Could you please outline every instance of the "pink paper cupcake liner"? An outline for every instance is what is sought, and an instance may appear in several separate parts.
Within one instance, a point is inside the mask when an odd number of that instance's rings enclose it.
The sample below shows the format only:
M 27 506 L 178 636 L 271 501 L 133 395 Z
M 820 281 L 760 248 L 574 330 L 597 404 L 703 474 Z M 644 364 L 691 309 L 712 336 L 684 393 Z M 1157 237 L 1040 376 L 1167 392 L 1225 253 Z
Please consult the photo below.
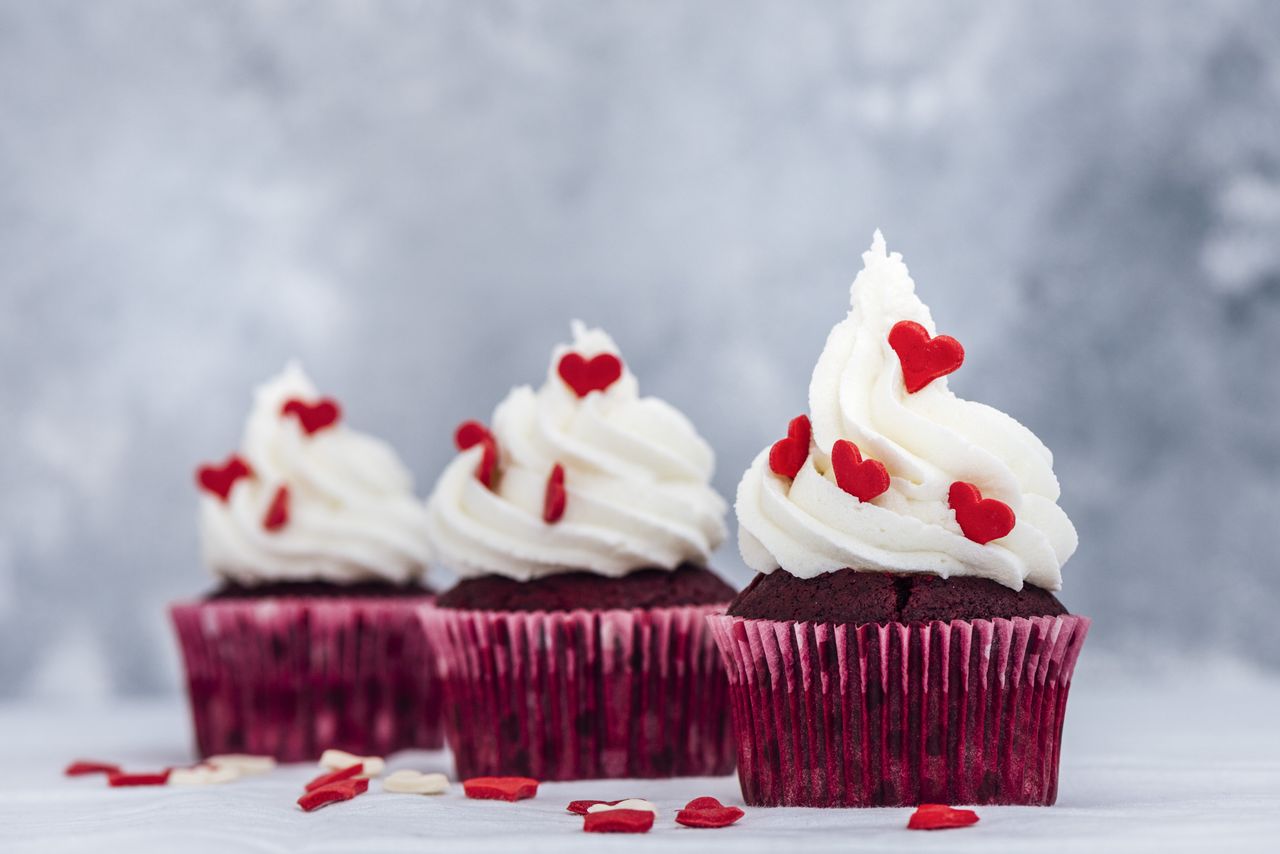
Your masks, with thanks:
M 441 691 L 432 656 L 416 613 L 434 598 L 301 598 L 205 601 L 170 606 L 183 657 L 199 755 L 242 753 L 271 755 L 282 761 L 314 760 L 328 747 L 365 755 L 382 755 L 405 748 L 439 749 L 444 742 L 440 720 Z
M 1056 800 L 1060 739 L 1072 673 L 1090 624 L 1088 617 L 1068 616 L 859 626 L 748 619 L 717 615 L 708 620 L 727 667 L 738 748 L 738 767 L 744 799 L 750 805 L 832 807 L 915 805 L 919 803 L 1050 805 Z
M 497 612 L 430 608 L 420 612 L 431 643 L 438 652 L 446 699 L 445 729 L 461 778 L 492 775 L 526 775 L 542 780 L 723 775 L 733 771 L 734 755 L 725 673 L 705 620 L 709 614 L 723 613 L 723 605 L 621 610 L 554 612 Z

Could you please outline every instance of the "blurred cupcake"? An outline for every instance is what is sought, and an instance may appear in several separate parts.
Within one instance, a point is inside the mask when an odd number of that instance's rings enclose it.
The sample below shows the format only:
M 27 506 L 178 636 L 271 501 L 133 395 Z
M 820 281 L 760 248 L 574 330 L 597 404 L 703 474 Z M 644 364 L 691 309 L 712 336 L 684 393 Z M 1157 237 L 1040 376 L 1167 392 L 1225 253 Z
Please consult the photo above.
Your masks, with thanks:
M 270 754 L 282 760 L 311 760 L 331 746 L 367 756 L 405 748 L 438 748 L 443 744 L 439 718 L 440 691 L 415 611 L 434 599 L 422 580 L 428 558 L 425 505 L 414 497 L 411 476 L 387 444 L 345 427 L 337 402 L 320 396 L 298 365 L 290 364 L 282 374 L 258 389 L 240 450 L 221 464 L 203 466 L 197 471 L 203 557 L 221 585 L 200 601 L 175 604 L 171 611 L 184 659 L 199 752 Z
M 786 436 L 759 454 L 740 482 L 736 505 L 741 553 L 758 576 L 712 624 L 729 671 L 744 797 L 755 805 L 878 806 L 941 803 L 1051 804 L 1056 798 L 1060 734 L 1073 668 L 1090 620 L 1069 614 L 1053 594 L 1061 585 L 1060 568 L 1077 547 L 1076 532 L 1059 506 L 1051 453 L 1027 428 L 997 410 L 955 397 L 944 378 L 963 363 L 963 348 L 954 339 L 938 335 L 899 254 L 889 254 L 878 231 L 852 289 L 852 311 L 831 331 L 808 390 L 810 414 L 793 420 Z
M 725 502 L 709 487 L 714 455 L 684 416 L 662 400 L 643 398 L 607 334 L 574 323 L 574 345 L 555 349 L 543 388 L 516 387 L 495 410 L 491 427 L 467 421 L 454 437 L 462 452 L 443 472 L 428 502 L 428 531 L 438 554 L 462 579 L 423 614 L 428 633 L 439 653 L 446 694 L 445 727 L 462 777 L 506 773 L 554 779 L 726 774 L 734 767 L 724 674 L 705 617 L 722 612 L 734 591 L 704 566 L 724 535 Z

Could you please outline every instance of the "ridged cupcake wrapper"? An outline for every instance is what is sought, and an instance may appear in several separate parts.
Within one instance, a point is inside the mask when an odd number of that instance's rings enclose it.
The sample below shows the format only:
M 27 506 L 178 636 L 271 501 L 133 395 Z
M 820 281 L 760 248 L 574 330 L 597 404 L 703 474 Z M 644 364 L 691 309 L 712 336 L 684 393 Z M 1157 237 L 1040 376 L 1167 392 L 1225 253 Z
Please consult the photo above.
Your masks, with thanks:
M 1091 621 L 1071 616 L 855 626 L 735 618 L 721 615 L 708 618 L 727 667 L 739 755 L 739 774 L 746 803 L 759 806 L 864 807 L 913 805 L 917 803 L 1050 805 L 1056 800 L 1060 739 L 1072 672 Z
M 199 755 L 246 753 L 271 755 L 282 761 L 314 760 L 328 747 L 365 755 L 382 755 L 405 748 L 439 749 L 444 744 L 440 719 L 441 693 L 432 655 L 418 618 L 419 610 L 435 600 L 431 598 L 303 598 L 211 601 L 175 604 L 169 608 L 182 651 Z
M 734 755 L 725 673 L 706 622 L 707 615 L 724 612 L 722 606 L 567 612 L 508 612 L 426 609 L 421 613 L 430 641 L 439 654 L 446 698 L 445 727 L 460 777 L 521 774 L 543 780 L 723 775 L 733 771 Z

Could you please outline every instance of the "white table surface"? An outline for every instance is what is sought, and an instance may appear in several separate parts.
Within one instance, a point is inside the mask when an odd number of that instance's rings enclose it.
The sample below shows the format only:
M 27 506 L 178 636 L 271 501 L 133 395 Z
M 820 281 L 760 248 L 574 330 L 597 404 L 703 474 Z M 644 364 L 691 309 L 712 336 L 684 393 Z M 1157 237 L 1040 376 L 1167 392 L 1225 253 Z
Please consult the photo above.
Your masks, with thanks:
M 65 779 L 60 770 L 73 758 L 103 759 L 141 770 L 191 761 L 185 705 L 176 700 L 121 703 L 101 708 L 0 704 L 0 851 L 7 852 L 258 852 L 419 852 L 804 851 L 1090 852 L 1279 851 L 1280 838 L 1280 679 L 1219 665 L 1181 666 L 1156 677 L 1134 679 L 1082 662 L 1068 709 L 1058 805 L 1051 808 L 979 807 L 980 824 L 963 829 L 926 833 L 904 830 L 910 810 L 747 809 L 746 818 L 727 830 L 693 830 L 673 824 L 674 810 L 696 795 L 711 795 L 741 805 L 736 777 L 657 781 L 608 781 L 543 784 L 536 799 L 513 804 L 465 800 L 458 786 L 448 796 L 428 797 L 382 793 L 375 781 L 367 795 L 305 815 L 294 805 L 303 784 L 318 772 L 312 765 L 284 766 L 269 775 L 215 787 L 108 789 L 101 778 Z M 581 819 L 563 810 L 573 798 L 616 799 L 629 796 L 648 797 L 664 812 L 646 836 L 584 834 Z M 408 753 L 395 756 L 389 767 L 452 772 L 446 753 Z

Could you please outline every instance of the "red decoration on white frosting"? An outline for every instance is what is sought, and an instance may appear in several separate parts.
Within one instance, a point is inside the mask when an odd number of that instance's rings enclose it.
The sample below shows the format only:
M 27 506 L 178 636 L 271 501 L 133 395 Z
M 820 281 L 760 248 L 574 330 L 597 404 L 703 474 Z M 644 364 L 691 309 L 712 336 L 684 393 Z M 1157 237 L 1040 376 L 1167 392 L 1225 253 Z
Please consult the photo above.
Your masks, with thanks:
M 585 397 L 593 391 L 603 391 L 607 389 L 622 376 L 623 366 L 621 361 L 617 356 L 610 353 L 602 353 L 588 359 L 576 352 L 568 352 L 560 360 L 557 367 L 558 374 L 573 390 L 578 397 Z
M 863 459 L 858 448 L 853 442 L 841 439 L 834 443 L 831 453 L 832 465 L 837 485 L 844 491 L 864 502 L 869 501 L 883 493 L 890 487 L 890 477 L 884 465 L 875 459 Z
M 313 403 L 309 403 L 297 398 L 286 400 L 281 409 L 281 416 L 296 416 L 304 432 L 310 435 L 336 424 L 341 416 L 341 408 L 333 398 L 324 398 Z
M 969 539 L 981 545 L 1010 534 L 1016 523 L 1015 513 L 1007 504 L 996 499 L 982 497 L 980 490 L 972 483 L 957 481 L 951 485 L 949 492 L 949 505 L 952 509 L 964 535 Z
M 926 329 L 919 323 L 904 320 L 895 324 L 889 333 L 888 342 L 899 358 L 906 387 L 909 393 L 916 393 L 930 384 L 933 380 L 951 373 L 958 369 L 964 361 L 964 351 L 962 345 L 954 338 L 944 335 L 931 337 Z
M 770 449 L 769 464 L 771 471 L 783 477 L 794 478 L 803 466 L 809 455 L 812 435 L 812 428 L 808 416 L 803 414 L 791 420 L 788 426 L 787 437 L 776 442 Z
M 262 521 L 264 529 L 273 533 L 283 528 L 289 521 L 290 492 L 288 486 L 282 484 L 277 490 Z
M 197 471 L 197 481 L 199 488 L 217 497 L 224 502 L 228 501 L 230 493 L 236 482 L 243 478 L 252 477 L 254 472 L 247 462 L 237 454 L 232 454 L 221 466 L 206 464 L 199 467 Z
M 567 495 L 564 484 L 565 478 L 564 466 L 556 462 L 548 478 L 544 500 L 543 518 L 546 523 L 553 524 L 561 519 L 566 509 Z

